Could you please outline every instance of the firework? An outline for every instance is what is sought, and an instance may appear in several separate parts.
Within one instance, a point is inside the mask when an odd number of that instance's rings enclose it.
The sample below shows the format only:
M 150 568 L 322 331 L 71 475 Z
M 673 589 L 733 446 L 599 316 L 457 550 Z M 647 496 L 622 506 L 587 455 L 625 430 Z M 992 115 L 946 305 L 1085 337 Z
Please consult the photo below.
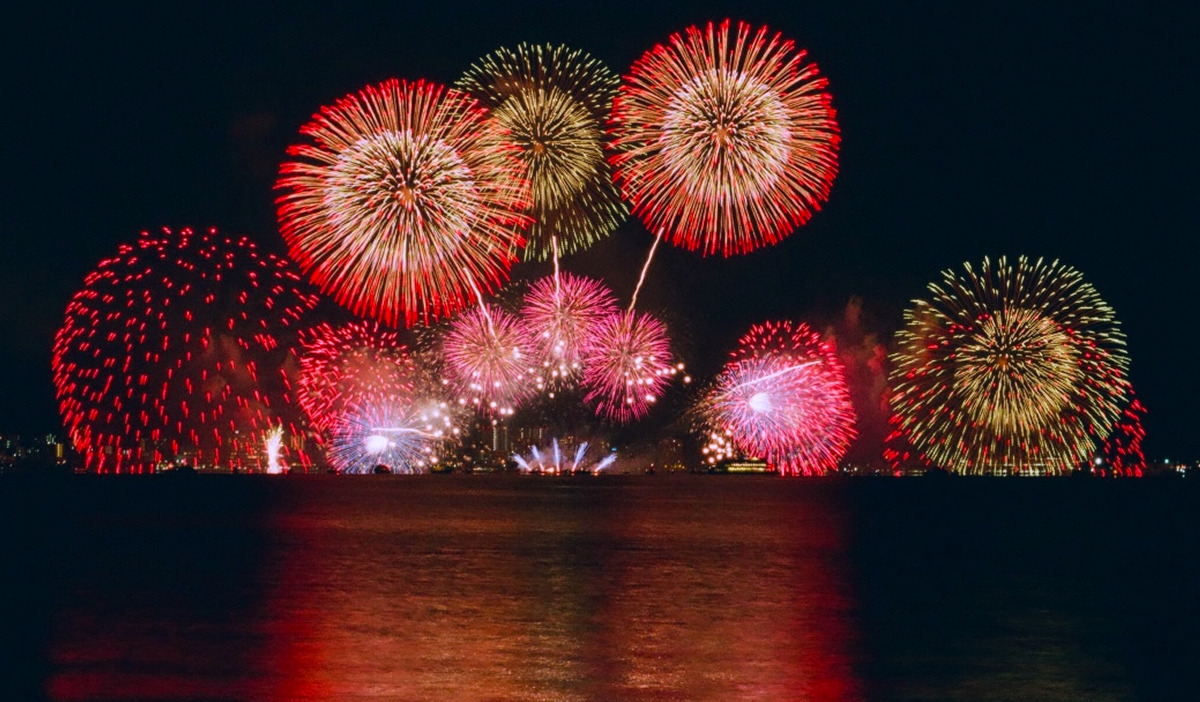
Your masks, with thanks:
M 423 473 L 438 462 L 438 448 L 459 434 L 454 424 L 452 408 L 446 403 L 428 402 L 403 403 L 392 401 L 380 401 L 369 404 L 352 406 L 340 413 L 331 433 L 330 459 L 338 473 L 368 473 L 377 472 L 406 473 Z
M 581 276 L 564 274 L 556 276 L 548 276 L 533 283 L 525 297 L 521 312 L 521 316 L 532 347 L 532 366 L 539 369 L 544 382 L 553 384 L 575 378 L 581 372 L 583 351 L 590 341 L 593 330 L 599 322 L 617 311 L 616 299 L 612 292 L 600 282 Z
M 283 429 L 281 425 L 267 431 L 264 436 L 264 447 L 267 457 L 266 472 L 269 474 L 279 474 L 284 472 L 285 468 L 281 459 L 281 451 L 283 443 Z
M 588 454 L 589 442 L 585 441 L 574 447 L 560 447 L 558 439 L 553 437 L 550 446 L 543 449 L 536 446 L 531 447 L 529 456 L 513 455 L 512 457 L 521 472 L 559 475 L 584 473 L 595 474 L 607 470 L 617 459 L 616 453 L 609 453 L 597 458 Z
M 669 340 L 665 326 L 651 315 L 631 311 L 612 313 L 594 326 L 590 342 L 584 350 L 582 384 L 586 391 L 584 401 L 595 406 L 597 415 L 622 423 L 643 417 L 672 377 L 682 368 L 672 363 Z
M 664 233 L 674 244 L 706 254 L 736 255 L 778 242 L 808 220 L 828 197 L 837 170 L 838 128 L 825 80 L 791 41 L 740 22 L 734 27 L 727 21 L 718 26 L 693 27 L 648 51 L 635 63 L 616 97 L 610 124 L 614 154 L 611 159 L 623 195 L 650 230 Z
M 323 431 L 331 428 L 341 414 L 352 406 L 370 406 L 381 403 L 403 402 L 411 398 L 416 370 L 407 348 L 396 332 L 382 328 L 377 322 L 359 321 L 336 327 L 323 323 L 303 334 L 300 361 L 300 403 L 315 427 Z
M 1113 477 L 1144 477 L 1146 466 L 1142 443 L 1145 437 L 1142 419 L 1146 413 L 1146 409 L 1140 400 L 1136 398 L 1130 389 L 1130 399 L 1109 436 L 1104 442 L 1102 452 L 1104 459 L 1100 468 L 1101 473 L 1110 472 Z
M 506 279 L 515 251 L 524 243 L 520 231 L 528 222 L 529 186 L 523 166 L 501 129 L 470 96 L 431 83 L 391 80 L 346 97 L 325 108 L 300 130 L 314 143 L 292 146 L 288 153 L 296 159 L 281 166 L 278 207 L 281 229 L 292 255 L 322 288 L 356 313 L 367 314 L 394 325 L 402 317 L 406 323 L 452 313 L 466 304 L 476 283 L 489 291 Z
M 1079 467 L 1111 430 L 1128 393 L 1126 342 L 1113 312 L 1078 271 L 1065 265 L 1020 257 L 1016 262 L 984 260 L 978 271 L 967 264 L 963 272 L 943 271 L 942 280 L 929 285 L 930 300 L 917 300 L 905 313 L 906 327 L 898 335 L 890 375 L 895 425 L 909 443 L 938 467 L 965 473 L 1059 473 Z
M 603 152 L 603 125 L 609 114 L 619 80 L 600 62 L 582 52 L 562 46 L 520 44 L 515 51 L 501 48 L 473 65 L 456 85 L 471 94 L 491 111 L 491 116 L 502 126 L 527 167 L 532 190 L 532 214 L 536 221 L 529 229 L 525 260 L 543 260 L 554 253 L 550 238 L 557 235 L 562 255 L 582 250 L 610 234 L 626 217 L 627 211 L 612 180 Z
M 62 417 L 74 446 L 85 456 L 87 468 L 102 471 L 145 471 L 170 462 L 249 469 L 264 468 L 266 431 L 280 427 L 294 441 L 304 436 L 305 428 L 290 393 L 295 357 L 285 341 L 317 300 L 302 289 L 302 280 L 286 260 L 259 253 L 249 239 L 219 236 L 215 230 L 199 233 L 164 229 L 161 233 L 144 233 L 134 244 L 121 246 L 115 256 L 101 262 L 67 306 L 65 321 L 55 337 L 53 352 L 54 383 Z
M 702 402 L 702 413 L 709 425 L 727 434 L 738 451 L 765 459 L 783 475 L 819 475 L 834 469 L 856 435 L 855 416 L 846 384 L 844 369 L 832 345 L 822 342 L 818 334 L 805 325 L 784 322 L 756 325 L 744 336 L 712 388 Z
M 523 326 L 516 317 L 494 306 L 479 305 L 460 314 L 451 324 L 442 342 L 448 384 L 463 403 L 488 413 L 511 415 L 518 404 L 536 393 L 536 375 L 530 370 L 534 355 Z

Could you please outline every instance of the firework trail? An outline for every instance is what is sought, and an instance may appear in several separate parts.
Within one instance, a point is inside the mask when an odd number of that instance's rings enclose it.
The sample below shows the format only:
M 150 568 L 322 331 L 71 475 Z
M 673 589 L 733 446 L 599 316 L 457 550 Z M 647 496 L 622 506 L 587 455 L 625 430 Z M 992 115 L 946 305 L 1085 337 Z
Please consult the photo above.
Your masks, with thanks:
M 619 79 L 602 64 L 585 53 L 563 46 L 521 44 L 514 50 L 501 48 L 475 63 L 455 85 L 473 96 L 489 109 L 491 117 L 501 125 L 525 165 L 531 182 L 533 223 L 528 231 L 525 260 L 543 260 L 553 253 L 552 238 L 558 236 L 564 254 L 579 252 L 606 237 L 628 216 L 604 159 L 604 123 L 609 114 Z
M 103 472 L 147 471 L 169 462 L 237 469 L 264 469 L 266 433 L 281 426 L 288 437 L 300 441 L 307 431 L 291 394 L 296 360 L 289 343 L 300 321 L 317 303 L 288 261 L 258 252 L 252 241 L 205 232 L 163 230 L 158 233 L 144 232 L 134 244 L 120 246 L 116 255 L 99 263 L 67 306 L 64 324 L 55 337 L 52 360 L 56 393 L 67 432 L 89 469 Z M 294 457 L 307 467 L 309 457 L 302 451 Z
M 1110 432 L 1129 393 L 1124 336 L 1112 310 L 1077 270 L 1056 262 L 1032 261 L 1022 257 L 1013 263 L 1002 257 L 994 263 L 986 258 L 978 270 L 967 264 L 962 272 L 943 271 L 941 281 L 929 284 L 930 299 L 916 301 L 905 313 L 906 326 L 898 335 L 890 374 L 894 423 L 906 441 L 938 467 L 962 473 L 1063 473 L 1081 466 Z
M 825 80 L 792 42 L 761 28 L 727 22 L 692 28 L 643 54 L 624 79 L 614 103 L 610 126 L 614 154 L 610 159 L 623 196 L 648 228 L 679 246 L 706 254 L 735 255 L 776 243 L 805 223 L 828 197 L 836 174 L 839 132 Z
M 453 313 L 467 304 L 472 280 L 490 291 L 505 281 L 516 251 L 525 243 L 520 231 L 527 225 L 530 192 L 524 166 L 501 127 L 470 96 L 432 83 L 390 80 L 341 99 L 320 111 L 300 132 L 313 142 L 292 146 L 287 153 L 295 159 L 282 165 L 277 188 L 282 192 L 277 201 L 281 230 L 292 256 L 324 291 L 352 310 L 395 325 L 402 318 L 407 324 Z

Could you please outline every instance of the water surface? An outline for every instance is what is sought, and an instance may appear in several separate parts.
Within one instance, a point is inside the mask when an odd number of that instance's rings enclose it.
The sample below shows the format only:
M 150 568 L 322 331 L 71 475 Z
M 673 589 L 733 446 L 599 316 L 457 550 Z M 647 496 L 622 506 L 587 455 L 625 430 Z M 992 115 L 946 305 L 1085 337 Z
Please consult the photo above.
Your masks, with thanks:
M 569 479 L 489 476 L 201 476 L 0 479 L 7 571 L 3 649 L 17 674 L 6 681 L 13 699 L 90 700 L 763 700 L 1021 700 L 1148 700 L 1197 698 L 1198 550 L 1197 489 L 1185 481 L 967 480 L 787 480 L 758 476 L 654 476 Z

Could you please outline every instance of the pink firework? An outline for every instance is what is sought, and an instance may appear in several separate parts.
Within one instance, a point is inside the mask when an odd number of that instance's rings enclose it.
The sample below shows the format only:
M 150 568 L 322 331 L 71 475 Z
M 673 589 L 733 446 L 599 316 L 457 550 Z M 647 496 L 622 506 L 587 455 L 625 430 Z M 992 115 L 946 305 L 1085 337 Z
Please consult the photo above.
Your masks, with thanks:
M 159 233 L 144 232 L 134 244 L 121 246 L 115 256 L 101 262 L 70 301 L 53 347 L 54 380 L 62 417 L 74 446 L 84 455 L 88 469 L 104 472 L 151 471 L 168 464 L 247 469 L 266 469 L 268 434 L 283 429 L 283 446 L 295 449 L 294 458 L 307 465 L 302 443 L 306 430 L 292 397 L 291 380 L 296 360 L 287 339 L 316 301 L 287 260 L 260 253 L 249 239 L 221 236 L 214 229 L 201 233 L 164 229 Z
M 324 322 L 303 335 L 300 362 L 300 403 L 315 427 L 323 431 L 329 431 L 349 408 L 385 404 L 389 406 L 406 403 L 413 394 L 415 367 L 407 348 L 396 332 L 383 328 L 376 322 L 360 321 L 336 327 Z
M 705 254 L 737 255 L 778 242 L 807 221 L 828 197 L 837 171 L 839 132 L 825 80 L 793 43 L 763 27 L 754 32 L 748 24 L 724 22 L 718 26 L 693 27 L 646 52 L 632 67 L 615 100 L 610 125 L 614 155 L 610 158 L 623 195 L 650 230 L 662 233 L 675 244 Z
M 672 363 L 669 338 L 664 324 L 650 315 L 629 310 L 610 314 L 596 325 L 583 355 L 583 386 L 586 391 L 584 402 L 595 405 L 597 415 L 622 424 L 645 416 L 671 378 L 680 369 Z
M 393 324 L 403 318 L 407 324 L 451 313 L 468 304 L 475 284 L 490 292 L 508 277 L 508 270 L 524 241 L 520 231 L 529 223 L 530 188 L 522 162 L 500 126 L 470 96 L 432 83 L 398 81 L 393 79 L 346 97 L 325 108 L 300 130 L 314 142 L 289 148 L 293 161 L 283 164 L 277 188 L 284 192 L 277 200 L 282 233 L 292 255 L 323 289 L 348 308 Z
M 564 273 L 557 276 L 548 276 L 535 282 L 525 297 L 521 313 L 533 349 L 532 364 L 547 382 L 553 383 L 570 379 L 578 375 L 581 368 L 583 352 L 597 324 L 605 318 L 617 312 L 616 299 L 611 290 L 601 283 L 585 277 Z
M 765 459 L 784 475 L 819 475 L 834 469 L 855 436 L 855 416 L 846 384 L 844 370 L 832 345 L 822 342 L 819 335 L 805 325 L 780 322 L 755 326 L 740 341 L 737 349 L 703 402 L 702 412 L 709 424 L 728 433 L 739 450 Z
M 458 395 L 460 403 L 473 406 L 483 412 L 504 415 L 511 415 L 518 404 L 536 393 L 536 378 L 530 367 L 533 353 L 523 326 L 516 317 L 496 307 L 481 305 L 462 312 L 452 323 L 442 342 L 446 376 L 450 389 Z

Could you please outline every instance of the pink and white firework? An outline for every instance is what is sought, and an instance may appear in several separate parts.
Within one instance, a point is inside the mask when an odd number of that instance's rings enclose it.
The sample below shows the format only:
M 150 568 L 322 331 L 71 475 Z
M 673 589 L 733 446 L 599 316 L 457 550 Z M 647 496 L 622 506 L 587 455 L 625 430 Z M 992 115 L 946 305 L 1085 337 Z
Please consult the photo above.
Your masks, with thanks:
M 331 430 L 331 439 L 328 454 L 331 462 L 338 473 L 372 473 L 381 468 L 392 473 L 424 473 L 438 462 L 440 449 L 459 437 L 453 410 L 446 402 L 411 401 L 403 402 L 378 401 L 349 407 L 339 415 Z
M 828 197 L 836 174 L 839 132 L 825 79 L 789 39 L 746 24 L 726 21 L 717 26 L 693 27 L 644 53 L 623 80 L 611 114 L 612 165 L 623 196 L 650 230 L 664 233 L 671 243 L 706 254 L 736 255 L 776 243 L 804 224 Z
M 595 406 L 597 415 L 619 423 L 625 423 L 645 416 L 669 382 L 680 370 L 680 365 L 673 364 L 669 339 L 665 325 L 651 315 L 630 310 L 610 314 L 594 326 L 590 343 L 584 348 L 582 384 L 586 392 L 584 401 Z
M 618 310 L 615 295 L 604 284 L 586 277 L 564 273 L 545 277 L 534 282 L 525 297 L 521 314 L 532 348 L 532 366 L 536 369 L 544 383 L 552 386 L 574 379 L 580 374 L 584 351 L 597 325 Z
M 495 306 L 479 305 L 462 313 L 453 321 L 442 342 L 446 379 L 451 391 L 459 397 L 459 402 L 490 414 L 511 415 L 519 404 L 537 392 L 536 375 L 530 370 L 534 354 L 524 327 L 518 318 Z
M 783 475 L 819 475 L 834 469 L 856 435 L 854 411 L 846 384 L 844 370 L 832 344 L 822 342 L 819 335 L 804 324 L 793 324 L 785 321 L 754 326 L 740 341 L 730 360 L 701 404 L 701 412 L 710 427 L 731 437 L 737 449 L 749 455 L 764 458 Z

